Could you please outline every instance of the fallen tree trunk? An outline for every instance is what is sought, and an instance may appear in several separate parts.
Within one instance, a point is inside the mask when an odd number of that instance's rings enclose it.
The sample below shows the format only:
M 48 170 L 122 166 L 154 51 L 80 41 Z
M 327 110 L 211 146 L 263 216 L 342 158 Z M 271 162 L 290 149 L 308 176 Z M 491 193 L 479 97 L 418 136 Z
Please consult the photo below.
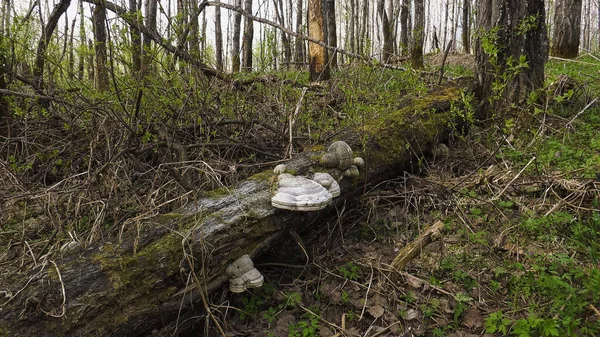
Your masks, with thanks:
M 279 210 L 271 206 L 270 199 L 276 176 L 271 170 L 251 177 L 235 186 L 210 192 L 177 212 L 138 221 L 133 228 L 124 233 L 121 242 L 100 244 L 80 251 L 75 250 L 53 260 L 46 260 L 34 269 L 0 278 L 0 336 L 145 336 L 154 330 L 165 332 L 164 326 L 177 327 L 179 313 L 202 304 L 199 287 L 206 293 L 215 290 L 228 280 L 223 270 L 234 260 L 246 253 L 253 257 L 268 247 L 274 240 L 294 227 L 301 226 L 331 212 L 332 207 L 313 212 L 298 212 Z M 365 160 L 367 165 L 357 180 L 344 179 L 340 182 L 342 194 L 337 200 L 360 195 L 365 185 L 371 185 L 396 176 L 412 166 L 413 159 L 427 154 L 437 143 L 446 140 L 458 117 L 450 111 L 450 105 L 460 99 L 462 90 L 473 92 L 474 86 L 471 78 L 463 83 L 448 85 L 413 101 L 393 114 L 370 121 L 361 129 L 342 136 Z M 302 153 L 286 164 L 290 170 L 302 175 L 312 167 L 318 169 L 318 160 L 324 151 L 311 151 Z M 191 268 L 198 282 L 188 276 Z

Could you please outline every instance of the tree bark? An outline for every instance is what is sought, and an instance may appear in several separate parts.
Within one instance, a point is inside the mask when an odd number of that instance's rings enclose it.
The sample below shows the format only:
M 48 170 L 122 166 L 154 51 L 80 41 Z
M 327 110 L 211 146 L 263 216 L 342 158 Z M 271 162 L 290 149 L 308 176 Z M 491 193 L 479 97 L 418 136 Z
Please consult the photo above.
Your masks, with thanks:
M 470 0 L 463 0 L 462 24 L 462 33 L 461 33 L 463 49 L 465 54 L 470 54 Z
M 221 22 L 221 11 L 220 7 L 216 6 L 215 9 L 215 43 L 216 63 L 216 67 L 218 71 L 223 71 L 224 67 L 223 62 L 223 38 Z
M 413 68 L 418 69 L 424 69 L 423 58 L 424 28 L 424 0 L 414 0 L 414 16 L 413 39 L 411 49 L 411 64 Z
M 12 116 L 9 107 L 7 96 L 3 94 L 0 94 L 0 142 L 1 142 L 10 137 L 10 127 Z M 3 1 L 0 5 L 2 9 L 2 15 L 0 18 L 1 24 L 0 41 L 0 45 L 4 45 L 5 43 L 4 39 L 10 38 L 10 33 L 9 28 L 11 23 L 10 20 L 10 1 Z M 0 89 L 7 90 L 8 88 L 5 71 L 9 58 L 6 48 L 2 48 L 0 51 Z
M 337 48 L 337 29 L 335 9 L 335 0 L 323 0 L 324 11 L 325 23 L 327 34 L 327 44 L 332 47 Z M 327 59 L 329 63 L 331 69 L 337 69 L 337 60 L 338 56 L 336 51 L 328 50 L 327 55 Z
M 44 70 L 47 47 L 57 26 L 59 19 L 67 10 L 70 4 L 70 0 L 62 0 L 57 4 L 56 4 L 46 24 L 42 30 L 42 35 L 38 43 L 33 71 L 33 77 L 37 93 L 41 95 L 45 95 L 44 90 L 43 74 Z
M 402 55 L 408 55 L 409 45 L 409 26 L 408 22 L 409 16 L 409 0 L 403 0 L 400 13 L 400 25 L 401 27 L 400 32 L 401 36 L 400 39 L 402 51 Z
M 529 93 L 543 86 L 544 78 L 544 68 L 548 55 L 548 45 L 545 19 L 544 0 L 528 0 L 524 1 L 510 0 L 489 2 L 480 1 L 477 13 L 479 31 L 487 33 L 479 34 L 476 44 L 476 51 L 478 84 L 478 96 L 482 102 L 480 117 L 490 116 L 491 111 L 499 111 L 524 101 L 528 97 Z
M 138 76 L 141 69 L 141 58 L 142 44 L 140 35 L 138 30 L 134 26 L 130 26 L 131 49 L 132 57 L 132 67 L 131 71 L 134 76 Z M 129 0 L 129 11 L 132 16 L 136 18 L 135 21 L 141 24 L 141 14 L 139 11 L 137 0 Z
M 95 86 L 98 91 L 103 92 L 107 91 L 109 83 L 107 63 L 107 53 L 106 49 L 107 43 L 106 20 L 106 8 L 102 5 L 96 5 L 93 11 L 92 15 L 94 39 L 94 43 L 96 67 Z
M 302 68 L 305 61 L 305 49 L 304 40 L 300 37 L 296 37 L 295 42 L 295 62 L 298 69 Z M 296 27 L 295 29 L 296 33 L 300 34 L 304 33 L 302 31 L 303 4 L 303 0 L 297 0 L 296 17 Z
M 349 31 L 347 39 L 349 40 L 348 46 L 347 49 L 349 47 L 350 52 L 355 53 L 356 53 L 357 49 L 355 43 L 356 39 L 355 34 L 356 36 L 356 28 L 357 22 L 355 19 L 357 16 L 356 0 L 350 0 L 350 4 L 349 23 L 348 21 L 349 27 Z M 311 0 L 309 0 L 309 5 L 311 2 Z M 310 13 L 310 8 L 309 11 Z
M 240 71 L 240 44 L 241 24 L 242 14 L 236 11 L 233 15 L 234 15 L 233 31 L 231 52 L 232 66 L 232 72 L 235 73 Z M 242 0 L 235 0 L 235 6 L 241 9 Z
M 79 28 L 79 40 L 80 46 L 78 54 L 78 60 L 79 58 L 78 67 L 78 75 L 77 77 L 79 81 L 83 81 L 84 76 L 85 62 L 85 56 L 83 52 L 83 48 L 86 44 L 85 24 L 84 15 L 83 4 L 83 0 L 79 0 L 78 4 L 79 6 L 78 10 L 79 20 L 80 25 Z
M 390 23 L 389 17 L 384 5 L 385 5 L 385 0 L 378 0 L 377 5 L 377 11 L 382 23 L 381 27 L 382 31 L 383 41 L 383 54 L 382 63 L 389 63 L 392 57 L 393 53 L 393 44 L 392 27 Z
M 243 46 L 242 69 L 249 72 L 252 71 L 253 53 L 253 41 L 254 33 L 253 24 L 253 20 L 245 16 L 244 20 L 245 24 L 244 31 Z M 253 12 L 252 7 L 252 0 L 245 0 L 244 11 L 250 14 L 254 13 Z
M 152 64 L 151 53 L 151 47 L 152 37 L 148 34 L 144 34 L 143 39 L 142 62 L 142 77 L 144 77 L 150 70 Z M 157 11 L 157 0 L 147 0 L 145 9 L 146 11 L 146 27 L 150 32 L 155 33 L 156 31 L 157 19 L 156 21 Z
M 360 26 L 359 33 L 360 43 L 358 47 L 357 54 L 364 56 L 369 56 L 365 55 L 366 45 L 369 39 L 368 32 L 368 21 L 369 5 L 369 1 L 364 1 L 363 3 L 362 12 L 360 18 Z
M 324 47 L 313 42 L 309 42 L 309 81 L 315 81 L 328 80 L 330 77 L 330 73 L 326 58 L 326 52 Z M 308 0 L 308 17 L 307 21 L 308 25 L 308 33 L 310 37 L 320 41 L 324 41 L 323 27 L 324 23 L 321 5 L 321 0 Z
M 201 32 L 201 28 L 199 24 L 199 17 L 195 14 L 198 13 L 198 5 L 196 1 L 188 1 L 188 14 L 190 37 L 188 38 L 190 45 L 190 52 L 191 56 L 197 58 L 201 58 L 201 49 L 200 42 Z M 203 36 L 204 38 L 207 36 Z
M 292 55 L 290 42 L 290 38 L 287 34 L 282 32 L 281 34 L 281 38 L 284 51 L 284 63 L 286 68 L 289 67 L 292 60 Z M 283 0 L 273 0 L 273 4 L 276 11 L 276 15 L 281 26 L 285 27 L 285 15 L 283 7 Z
M 556 0 L 555 4 L 554 21 L 554 27 L 552 41 L 551 55 L 553 56 L 565 58 L 574 58 L 578 56 L 580 40 L 581 17 L 582 11 L 582 0 Z
M 123 233 L 119 242 L 101 244 L 39 259 L 37 267 L 0 274 L 0 288 L 4 291 L 0 300 L 0 326 L 4 335 L 45 337 L 56 336 L 148 336 L 155 331 L 157 336 L 171 335 L 175 328 L 185 329 L 177 325 L 198 314 L 193 308 L 202 307 L 198 289 L 210 293 L 228 280 L 223 271 L 231 262 L 244 254 L 254 257 L 267 249 L 274 240 L 301 226 L 335 215 L 335 207 L 330 206 L 321 211 L 297 212 L 274 209 L 270 204 L 271 190 L 276 178 L 271 169 L 234 186 L 211 192 L 174 213 L 139 220 L 130 224 L 133 228 Z M 415 155 L 424 156 L 439 142 L 444 141 L 452 131 L 449 126 L 456 115 L 450 111 L 451 102 L 460 98 L 462 90 L 471 92 L 474 86 L 466 78 L 464 83 L 440 88 L 409 103 L 396 113 L 366 122 L 366 126 L 342 136 L 353 148 L 363 150 L 362 155 L 367 164 L 358 179 L 341 179 L 342 195 L 333 201 L 337 204 L 355 204 L 366 186 L 373 186 L 410 168 Z M 317 161 L 324 152 L 305 152 L 285 164 L 300 175 L 319 168 Z M 199 284 L 186 283 L 189 269 L 195 271 Z
M 222 73 L 206 65 L 199 59 L 193 57 L 186 52 L 168 43 L 168 41 L 157 33 L 155 28 L 152 29 L 145 25 L 139 24 L 132 18 L 128 14 L 128 10 L 114 3 L 104 0 L 83 0 L 83 1 L 97 5 L 101 3 L 104 3 L 107 9 L 113 12 L 130 25 L 135 26 L 143 35 L 149 45 L 151 41 L 159 45 L 165 50 L 197 67 L 201 68 L 203 72 L 206 76 L 219 78 L 225 80 L 228 78 Z M 207 2 L 202 2 L 199 6 L 199 11 L 205 10 Z M 156 14 L 154 17 L 154 21 L 147 21 L 147 24 L 156 24 Z M 156 13 L 156 7 L 154 7 L 153 13 Z M 156 0 L 149 0 L 155 3 L 156 5 Z

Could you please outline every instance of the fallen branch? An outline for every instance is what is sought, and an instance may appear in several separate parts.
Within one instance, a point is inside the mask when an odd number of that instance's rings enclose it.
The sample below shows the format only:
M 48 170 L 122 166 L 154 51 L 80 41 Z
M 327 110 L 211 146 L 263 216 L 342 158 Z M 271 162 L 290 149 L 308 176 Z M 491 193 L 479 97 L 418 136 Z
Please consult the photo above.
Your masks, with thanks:
M 391 266 L 398 271 L 403 270 L 405 266 L 421 252 L 422 248 L 430 244 L 436 237 L 440 235 L 440 232 L 444 225 L 441 221 L 437 221 L 437 222 L 427 229 L 415 239 L 409 243 L 397 254 L 392 263 Z

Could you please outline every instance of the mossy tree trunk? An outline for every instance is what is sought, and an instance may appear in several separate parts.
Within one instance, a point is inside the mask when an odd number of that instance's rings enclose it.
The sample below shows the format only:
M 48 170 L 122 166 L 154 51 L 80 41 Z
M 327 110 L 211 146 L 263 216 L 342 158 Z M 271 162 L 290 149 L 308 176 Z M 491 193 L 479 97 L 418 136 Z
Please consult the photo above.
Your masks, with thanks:
M 67 251 L 63 256 L 57 255 L 38 260 L 37 267 L 12 273 L 0 273 L 0 308 L 0 336 L 128 336 L 171 335 L 175 329 L 185 329 L 180 324 L 196 320 L 203 307 L 199 289 L 208 294 L 227 282 L 224 272 L 227 265 L 245 253 L 253 257 L 264 251 L 278 238 L 299 227 L 335 215 L 335 207 L 331 206 L 316 212 L 295 212 L 275 209 L 270 205 L 271 189 L 277 178 L 271 169 L 231 187 L 205 193 L 203 197 L 189 204 L 177 212 L 145 219 L 131 224 L 132 228 L 124 233 L 120 241 Z M 457 115 L 450 111 L 451 103 L 460 99 L 462 90 L 474 91 L 472 81 L 447 86 L 407 103 L 404 108 L 379 119 L 370 120 L 359 130 L 351 131 L 342 136 L 368 163 L 357 180 L 344 179 L 340 182 L 342 194 L 333 202 L 350 205 L 357 203 L 364 188 L 394 177 L 411 167 L 416 156 L 426 156 L 432 147 L 448 138 Z M 323 151 L 302 153 L 286 163 L 289 169 L 300 174 L 324 169 L 317 165 Z M 189 270 L 195 271 L 199 283 L 187 283 Z

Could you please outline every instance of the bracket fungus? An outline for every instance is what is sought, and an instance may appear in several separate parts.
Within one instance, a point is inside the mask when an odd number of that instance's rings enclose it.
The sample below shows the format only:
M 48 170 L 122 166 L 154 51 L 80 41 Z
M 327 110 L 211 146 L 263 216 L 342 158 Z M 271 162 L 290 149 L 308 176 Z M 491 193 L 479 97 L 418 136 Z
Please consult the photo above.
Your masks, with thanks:
M 326 154 L 321 157 L 320 162 L 324 167 L 333 168 L 337 168 L 342 171 L 347 169 L 353 162 L 353 152 L 350 146 L 346 142 L 340 141 L 336 141 L 331 144 L 328 149 Z
M 249 288 L 257 288 L 262 286 L 264 282 L 264 277 L 254 266 L 253 262 L 247 253 L 245 254 L 230 264 L 226 269 L 226 273 L 229 278 L 229 289 L 234 293 L 240 293 Z
M 285 173 L 278 176 L 278 187 L 276 193 L 271 199 L 271 204 L 276 208 L 299 211 L 311 211 L 323 209 L 330 203 L 333 196 L 328 190 L 316 181 L 300 176 L 295 176 Z
M 326 153 L 320 159 L 320 164 L 328 168 L 336 168 L 344 173 L 342 174 L 347 177 L 358 177 L 359 173 L 358 169 L 364 167 L 364 160 L 360 157 L 354 158 L 352 149 L 348 144 L 342 141 L 336 141 L 330 145 Z
M 319 172 L 314 174 L 313 180 L 317 182 L 328 190 L 329 192 L 334 198 L 340 195 L 340 187 L 338 183 L 330 174 L 326 173 Z

